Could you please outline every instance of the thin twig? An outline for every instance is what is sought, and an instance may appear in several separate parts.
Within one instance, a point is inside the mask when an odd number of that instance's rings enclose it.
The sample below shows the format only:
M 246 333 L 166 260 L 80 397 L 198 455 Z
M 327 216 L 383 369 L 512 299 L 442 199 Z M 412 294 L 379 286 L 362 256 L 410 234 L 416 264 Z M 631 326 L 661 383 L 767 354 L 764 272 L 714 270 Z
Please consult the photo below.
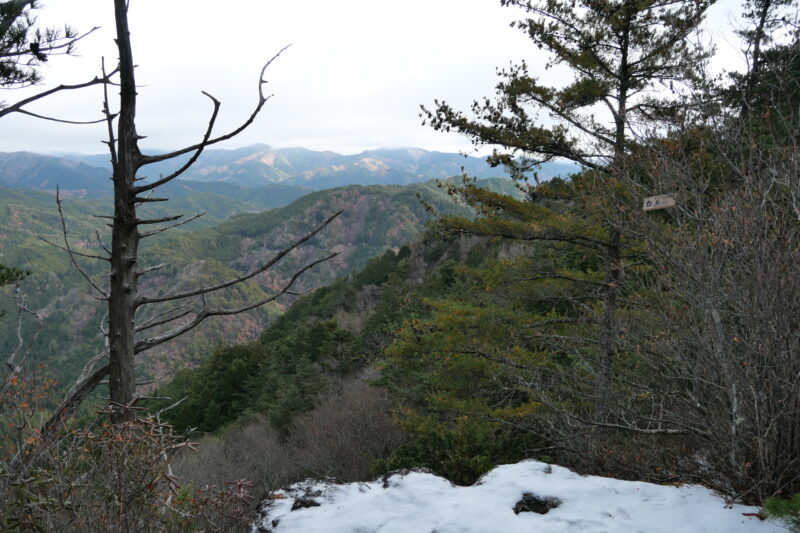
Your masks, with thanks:
M 164 227 L 148 232 L 142 233 L 139 238 L 145 238 L 153 236 L 163 232 L 189 223 L 205 215 L 206 211 L 192 216 L 182 221 L 175 224 Z
M 85 271 L 77 261 L 75 257 L 76 253 L 72 251 L 71 247 L 69 243 L 65 219 L 63 212 L 62 203 L 60 196 L 60 192 L 57 186 L 56 200 L 58 208 L 66 250 L 69 254 L 71 261 L 78 271 L 91 286 L 106 299 L 110 298 L 109 294 L 98 286 Z M 97 258 L 109 260 L 98 256 Z M 84 254 L 76 254 L 79 255 L 86 255 Z
M 137 307 L 142 305 L 176 300 L 196 296 L 202 295 L 235 285 L 252 278 L 259 274 L 263 273 L 277 263 L 293 250 L 314 237 L 342 213 L 341 209 L 326 220 L 318 227 L 279 252 L 272 259 L 261 266 L 237 278 L 221 283 L 194 290 L 162 296 L 154 297 L 141 297 L 137 302 Z
M 26 105 L 61 91 L 72 90 L 84 88 L 99 84 L 106 84 L 110 82 L 110 78 L 119 71 L 115 69 L 110 73 L 101 77 L 96 77 L 90 81 L 79 84 L 71 85 L 60 85 L 51 89 L 42 92 L 0 109 L 0 118 L 6 115 L 17 112 L 22 112 L 22 108 Z M 48 119 L 57 121 L 66 122 L 56 119 Z
M 209 309 L 204 301 L 203 309 L 199 312 L 191 322 L 167 332 L 159 336 L 141 340 L 134 344 L 134 353 L 139 353 L 173 339 L 189 331 L 198 325 L 206 319 L 213 316 L 221 316 L 239 314 L 264 305 L 275 300 L 286 293 L 299 277 L 303 273 L 317 265 L 336 257 L 339 253 L 335 253 L 326 257 L 310 263 L 295 273 L 286 285 L 279 291 L 273 295 L 257 302 L 233 309 L 221 310 Z
M 195 152 L 187 163 L 171 174 L 151 183 L 134 188 L 135 194 L 154 189 L 176 178 L 184 172 L 195 162 L 206 147 L 231 138 L 239 134 L 253 122 L 265 104 L 272 97 L 264 95 L 263 87 L 267 82 L 264 78 L 265 70 L 291 45 L 287 45 L 272 57 L 262 68 L 259 77 L 258 91 L 259 95 L 258 102 L 253 112 L 239 127 L 228 133 L 212 139 L 210 136 L 219 111 L 220 102 L 208 93 L 202 92 L 212 100 L 214 107 L 203 140 L 199 143 L 170 153 L 140 157 L 141 166 L 171 159 L 190 152 Z

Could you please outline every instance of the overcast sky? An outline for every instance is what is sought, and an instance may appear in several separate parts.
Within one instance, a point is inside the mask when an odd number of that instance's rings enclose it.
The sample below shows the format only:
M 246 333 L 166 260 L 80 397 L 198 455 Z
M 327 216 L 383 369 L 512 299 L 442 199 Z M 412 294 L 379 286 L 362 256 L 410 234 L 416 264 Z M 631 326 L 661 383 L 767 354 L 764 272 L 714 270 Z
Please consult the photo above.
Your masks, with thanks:
M 148 136 L 144 148 L 172 149 L 200 140 L 211 105 L 199 91 L 206 90 L 223 102 L 218 133 L 244 119 L 256 101 L 258 73 L 262 64 L 287 43 L 293 46 L 268 69 L 269 91 L 275 94 L 251 129 L 220 147 L 231 148 L 262 142 L 277 147 L 297 146 L 352 154 L 369 148 L 412 146 L 433 150 L 454 151 L 470 149 L 469 142 L 459 135 L 440 133 L 421 125 L 418 106 L 441 98 L 462 109 L 474 99 L 491 95 L 496 81 L 495 68 L 524 58 L 545 81 L 559 76 L 543 70 L 544 59 L 520 31 L 507 26 L 521 11 L 500 6 L 499 0 L 238 0 L 232 3 L 206 0 L 130 0 L 130 26 L 140 94 L 137 113 L 139 134 Z M 43 23 L 69 23 L 83 31 L 97 25 L 102 27 L 79 44 L 79 58 L 57 57 L 44 67 L 45 85 L 85 81 L 98 73 L 102 56 L 108 64 L 116 64 L 116 49 L 113 40 L 113 4 L 111 0 L 45 0 L 38 16 Z M 104 126 L 66 126 L 13 115 L 0 122 L 0 151 L 76 152 L 103 153 Z M 740 10 L 740 0 L 722 0 L 711 10 L 705 39 L 713 39 L 719 49 L 718 69 L 741 65 L 740 54 L 727 28 Z M 74 120 L 98 119 L 102 101 L 99 87 L 49 98 L 30 110 Z M 19 90 L 0 92 L 0 99 L 11 102 L 27 94 Z

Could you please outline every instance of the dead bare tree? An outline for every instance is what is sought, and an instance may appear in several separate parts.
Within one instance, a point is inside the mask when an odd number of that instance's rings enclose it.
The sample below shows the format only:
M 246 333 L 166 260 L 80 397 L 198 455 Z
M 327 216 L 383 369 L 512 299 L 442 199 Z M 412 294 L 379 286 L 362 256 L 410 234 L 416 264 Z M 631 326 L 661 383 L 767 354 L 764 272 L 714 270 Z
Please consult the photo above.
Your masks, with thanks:
M 258 83 L 258 100 L 252 112 L 240 126 L 229 132 L 216 136 L 212 135 L 221 103 L 208 93 L 203 93 L 212 101 L 212 112 L 204 135 L 199 143 L 166 154 L 148 155 L 141 153 L 138 143 L 143 137 L 138 134 L 136 126 L 137 92 L 128 18 L 128 1 L 115 0 L 116 39 L 119 55 L 120 96 L 118 113 L 112 112 L 108 94 L 109 83 L 105 83 L 105 100 L 103 110 L 108 127 L 108 144 L 113 171 L 114 195 L 114 214 L 110 222 L 112 233 L 110 248 L 105 247 L 106 255 L 81 254 L 70 248 L 64 225 L 65 243 L 62 248 L 68 252 L 75 266 L 102 300 L 108 302 L 107 354 L 96 357 L 88 364 L 79 380 L 45 426 L 45 430 L 54 429 L 107 375 L 109 382 L 112 421 L 120 422 L 130 419 L 133 406 L 141 398 L 137 395 L 134 364 L 136 355 L 188 332 L 209 317 L 238 314 L 268 303 L 290 292 L 295 282 L 304 272 L 336 256 L 331 254 L 303 266 L 275 293 L 258 301 L 235 308 L 213 308 L 206 300 L 206 295 L 240 284 L 268 270 L 296 248 L 313 238 L 340 214 L 335 213 L 315 228 L 279 252 L 268 262 L 233 279 L 192 290 L 155 297 L 144 296 L 138 287 L 141 277 L 164 266 L 141 267 L 138 253 L 140 241 L 188 222 L 178 215 L 153 219 L 139 218 L 136 210 L 143 204 L 168 201 L 150 195 L 159 187 L 177 178 L 195 162 L 206 147 L 234 137 L 252 123 L 270 97 L 264 94 L 266 68 L 284 51 L 278 52 L 261 70 Z M 176 158 L 191 153 L 189 160 L 170 174 L 149 182 L 138 176 L 139 170 L 147 165 Z M 79 257 L 108 262 L 110 271 L 108 287 L 98 283 L 80 266 Z M 145 306 L 172 302 L 184 303 L 137 325 L 137 312 Z M 202 305 L 188 322 L 182 321 L 189 313 L 185 301 L 200 297 Z M 143 332 L 156 326 L 167 326 L 173 324 L 172 328 L 158 335 L 142 337 Z M 144 231 L 149 225 L 157 228 Z
M 103 121 L 108 125 L 108 144 L 113 169 L 114 213 L 109 219 L 112 239 L 107 247 L 98 233 L 99 253 L 87 253 L 75 249 L 70 241 L 60 195 L 56 195 L 64 243 L 49 243 L 65 251 L 97 297 L 108 305 L 107 318 L 100 323 L 106 347 L 87 361 L 80 376 L 46 420 L 24 420 L 26 434 L 20 432 L 16 453 L 0 466 L 0 521 L 5 528 L 7 517 L 21 525 L 30 519 L 40 528 L 59 522 L 58 512 L 65 511 L 70 524 L 79 523 L 72 507 L 51 508 L 63 495 L 83 486 L 87 492 L 81 497 L 91 508 L 107 483 L 93 481 L 92 475 L 115 474 L 112 465 L 70 469 L 97 435 L 89 431 L 75 439 L 75 434 L 64 431 L 66 421 L 106 378 L 111 392 L 107 412 L 114 424 L 106 427 L 111 446 L 89 455 L 104 461 L 120 458 L 120 474 L 131 481 L 109 501 L 125 531 L 135 529 L 131 520 L 147 521 L 147 516 L 134 514 L 135 500 L 164 517 L 171 511 L 169 499 L 163 504 L 164 486 L 148 475 L 154 468 L 158 475 L 165 467 L 168 480 L 169 461 L 177 446 L 170 428 L 160 425 L 150 429 L 148 419 L 134 416 L 138 399 L 134 362 L 136 355 L 184 334 L 212 316 L 232 315 L 254 309 L 293 291 L 294 284 L 304 272 L 338 255 L 333 253 L 303 265 L 271 295 L 233 308 L 210 305 L 206 298 L 262 274 L 328 226 L 341 213 L 335 213 L 274 255 L 268 262 L 225 281 L 167 295 L 149 296 L 139 289 L 140 278 L 166 265 L 142 266 L 138 253 L 140 242 L 195 219 L 179 215 L 147 219 L 137 212 L 142 205 L 168 200 L 151 196 L 155 190 L 184 173 L 208 146 L 231 138 L 251 125 L 270 97 L 264 94 L 264 72 L 280 52 L 261 69 L 258 82 L 258 99 L 252 112 L 240 126 L 222 135 L 212 136 L 221 103 L 206 92 L 214 107 L 201 142 L 167 154 L 144 155 L 137 146 L 142 137 L 136 131 L 136 83 L 127 15 L 129 0 L 114 0 L 119 64 L 109 73 L 103 64 L 102 75 L 84 84 L 60 86 L 0 109 L 0 116 L 16 112 L 50 120 L 67 121 L 30 113 L 22 107 L 59 91 L 102 84 L 104 91 Z M 232 530 L 219 521 L 243 518 L 244 514 L 234 516 L 229 512 L 247 499 L 246 485 L 239 483 L 236 490 L 220 489 L 210 494 L 195 517 L 178 511 L 181 518 L 208 522 L 212 530 Z M 143 166 L 179 157 L 190 153 L 189 160 L 172 173 L 149 182 L 137 174 Z M 84 267 L 84 261 L 99 261 L 109 266 L 107 278 L 93 279 L 97 269 Z M 16 373 L 24 348 L 20 332 L 20 348 L 7 360 L 7 367 Z M 51 473 L 44 484 L 32 484 L 29 473 L 35 468 Z M 108 87 L 120 87 L 119 109 L 112 112 Z M 125 445 L 141 449 L 139 440 L 153 445 L 146 455 L 131 454 Z M 33 6 L 36 2 L 14 1 L 0 5 Z M 110 529 L 103 523 L 87 523 L 84 527 Z M 20 313 L 31 314 L 20 304 Z M 88 513 L 93 518 L 105 513 Z
M 237 314 L 265 304 L 290 291 L 296 280 L 306 271 L 337 255 L 331 254 L 303 266 L 274 294 L 259 301 L 230 309 L 212 308 L 205 300 L 206 295 L 244 282 L 268 270 L 293 250 L 315 236 L 340 214 L 335 213 L 314 229 L 279 252 L 268 262 L 236 278 L 197 289 L 155 297 L 144 297 L 139 288 L 139 278 L 163 266 L 144 268 L 139 265 L 138 251 L 140 241 L 182 224 L 180 215 L 151 219 L 137 217 L 137 207 L 146 203 L 167 201 L 150 195 L 155 189 L 177 178 L 194 163 L 206 147 L 234 137 L 252 123 L 270 97 L 264 94 L 264 72 L 283 49 L 262 67 L 258 82 L 258 100 L 250 116 L 236 129 L 218 136 L 212 134 L 221 103 L 208 93 L 203 92 L 212 102 L 212 112 L 204 135 L 199 143 L 166 154 L 146 155 L 141 152 L 138 143 L 141 138 L 136 129 L 136 82 L 127 13 L 129 4 L 123 0 L 114 0 L 120 79 L 120 101 L 118 114 L 110 111 L 107 85 L 104 109 L 108 127 L 114 187 L 114 211 L 110 253 L 102 259 L 110 264 L 110 282 L 107 290 L 91 282 L 100 297 L 108 301 L 109 314 L 108 331 L 108 375 L 113 421 L 119 422 L 130 418 L 130 409 L 137 401 L 134 361 L 137 354 L 182 335 L 210 317 Z M 139 338 L 136 334 L 155 326 L 173 323 L 187 315 L 181 306 L 159 318 L 153 318 L 144 324 L 136 325 L 136 312 L 143 306 L 185 301 L 199 296 L 203 303 L 192 319 L 158 335 Z M 143 166 L 190 154 L 189 160 L 174 172 L 151 182 L 146 182 L 136 175 Z M 168 224 L 147 232 L 141 228 L 159 224 Z M 90 381 L 104 367 L 85 378 Z

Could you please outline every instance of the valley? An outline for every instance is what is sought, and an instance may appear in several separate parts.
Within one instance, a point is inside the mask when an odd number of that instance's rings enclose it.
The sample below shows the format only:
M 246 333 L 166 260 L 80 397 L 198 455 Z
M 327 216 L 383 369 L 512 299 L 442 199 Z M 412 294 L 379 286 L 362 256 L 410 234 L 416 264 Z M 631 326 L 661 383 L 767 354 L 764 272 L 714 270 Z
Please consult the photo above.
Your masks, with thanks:
M 209 171 L 203 180 L 182 179 L 166 185 L 163 192 L 170 202 L 152 204 L 143 212 L 152 219 L 180 213 L 187 217 L 203 212 L 204 216 L 144 243 L 144 257 L 167 266 L 143 279 L 146 295 L 192 288 L 234 277 L 261 264 L 328 215 L 342 209 L 342 215 L 328 229 L 267 272 L 217 298 L 216 303 L 238 305 L 263 298 L 283 285 L 297 268 L 328 253 L 339 254 L 332 261 L 303 275 L 294 288 L 299 293 L 316 289 L 365 266 L 370 258 L 421 238 L 427 220 L 442 214 L 468 214 L 469 208 L 458 205 L 436 181 L 416 181 L 408 185 L 353 185 L 317 191 L 281 182 L 249 187 L 257 178 L 235 173 L 218 182 L 208 178 L 219 175 Z M 1 154 L 0 159 L 0 243 L 0 261 L 32 272 L 19 288 L 27 306 L 43 317 L 41 331 L 26 318 L 24 332 L 35 341 L 30 348 L 29 364 L 43 364 L 57 381 L 67 386 L 79 372 L 86 358 L 101 348 L 102 307 L 86 283 L 70 263 L 67 254 L 42 240 L 64 246 L 54 191 L 59 186 L 71 245 L 81 252 L 95 254 L 111 239 L 103 216 L 110 214 L 106 170 L 91 165 L 100 163 L 100 156 L 57 158 L 27 154 Z M 277 303 L 240 315 L 212 319 L 180 339 L 146 352 L 140 360 L 142 379 L 163 382 L 179 369 L 200 364 L 214 347 L 253 340 L 294 298 L 285 297 Z M 204 164 L 211 168 L 269 163 L 278 175 L 289 167 L 303 169 L 348 157 L 299 149 L 271 152 L 259 145 L 246 150 L 212 150 Z M 449 170 L 458 171 L 457 162 L 464 157 L 454 154 L 427 154 L 420 150 L 406 150 L 391 160 L 354 174 L 342 170 L 334 172 L 345 182 L 382 182 L 391 171 L 410 175 L 410 168 L 440 175 Z M 14 319 L 0 322 L 0 348 L 11 352 L 18 341 Z M 482 179 L 483 186 L 519 194 L 510 179 Z M 83 266 L 102 283 L 102 264 L 86 259 Z M 7 313 L 15 314 L 9 286 L 0 304 Z M 433 161 L 422 167 L 419 160 Z

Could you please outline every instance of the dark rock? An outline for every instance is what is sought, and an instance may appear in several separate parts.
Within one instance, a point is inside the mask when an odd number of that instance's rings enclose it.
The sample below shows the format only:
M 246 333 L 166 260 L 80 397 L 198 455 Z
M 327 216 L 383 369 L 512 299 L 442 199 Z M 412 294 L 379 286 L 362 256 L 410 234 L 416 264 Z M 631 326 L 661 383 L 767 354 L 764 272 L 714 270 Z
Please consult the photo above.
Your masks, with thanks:
M 310 498 L 302 497 L 303 496 L 296 498 L 292 506 L 292 511 L 297 511 L 295 510 L 301 509 L 319 506 L 321 504 L 317 502 Z
M 534 512 L 540 514 L 546 514 L 551 510 L 558 507 L 562 503 L 558 498 L 549 497 L 541 498 L 531 493 L 523 493 L 521 500 L 516 503 L 513 509 L 514 513 L 518 514 L 522 512 Z

